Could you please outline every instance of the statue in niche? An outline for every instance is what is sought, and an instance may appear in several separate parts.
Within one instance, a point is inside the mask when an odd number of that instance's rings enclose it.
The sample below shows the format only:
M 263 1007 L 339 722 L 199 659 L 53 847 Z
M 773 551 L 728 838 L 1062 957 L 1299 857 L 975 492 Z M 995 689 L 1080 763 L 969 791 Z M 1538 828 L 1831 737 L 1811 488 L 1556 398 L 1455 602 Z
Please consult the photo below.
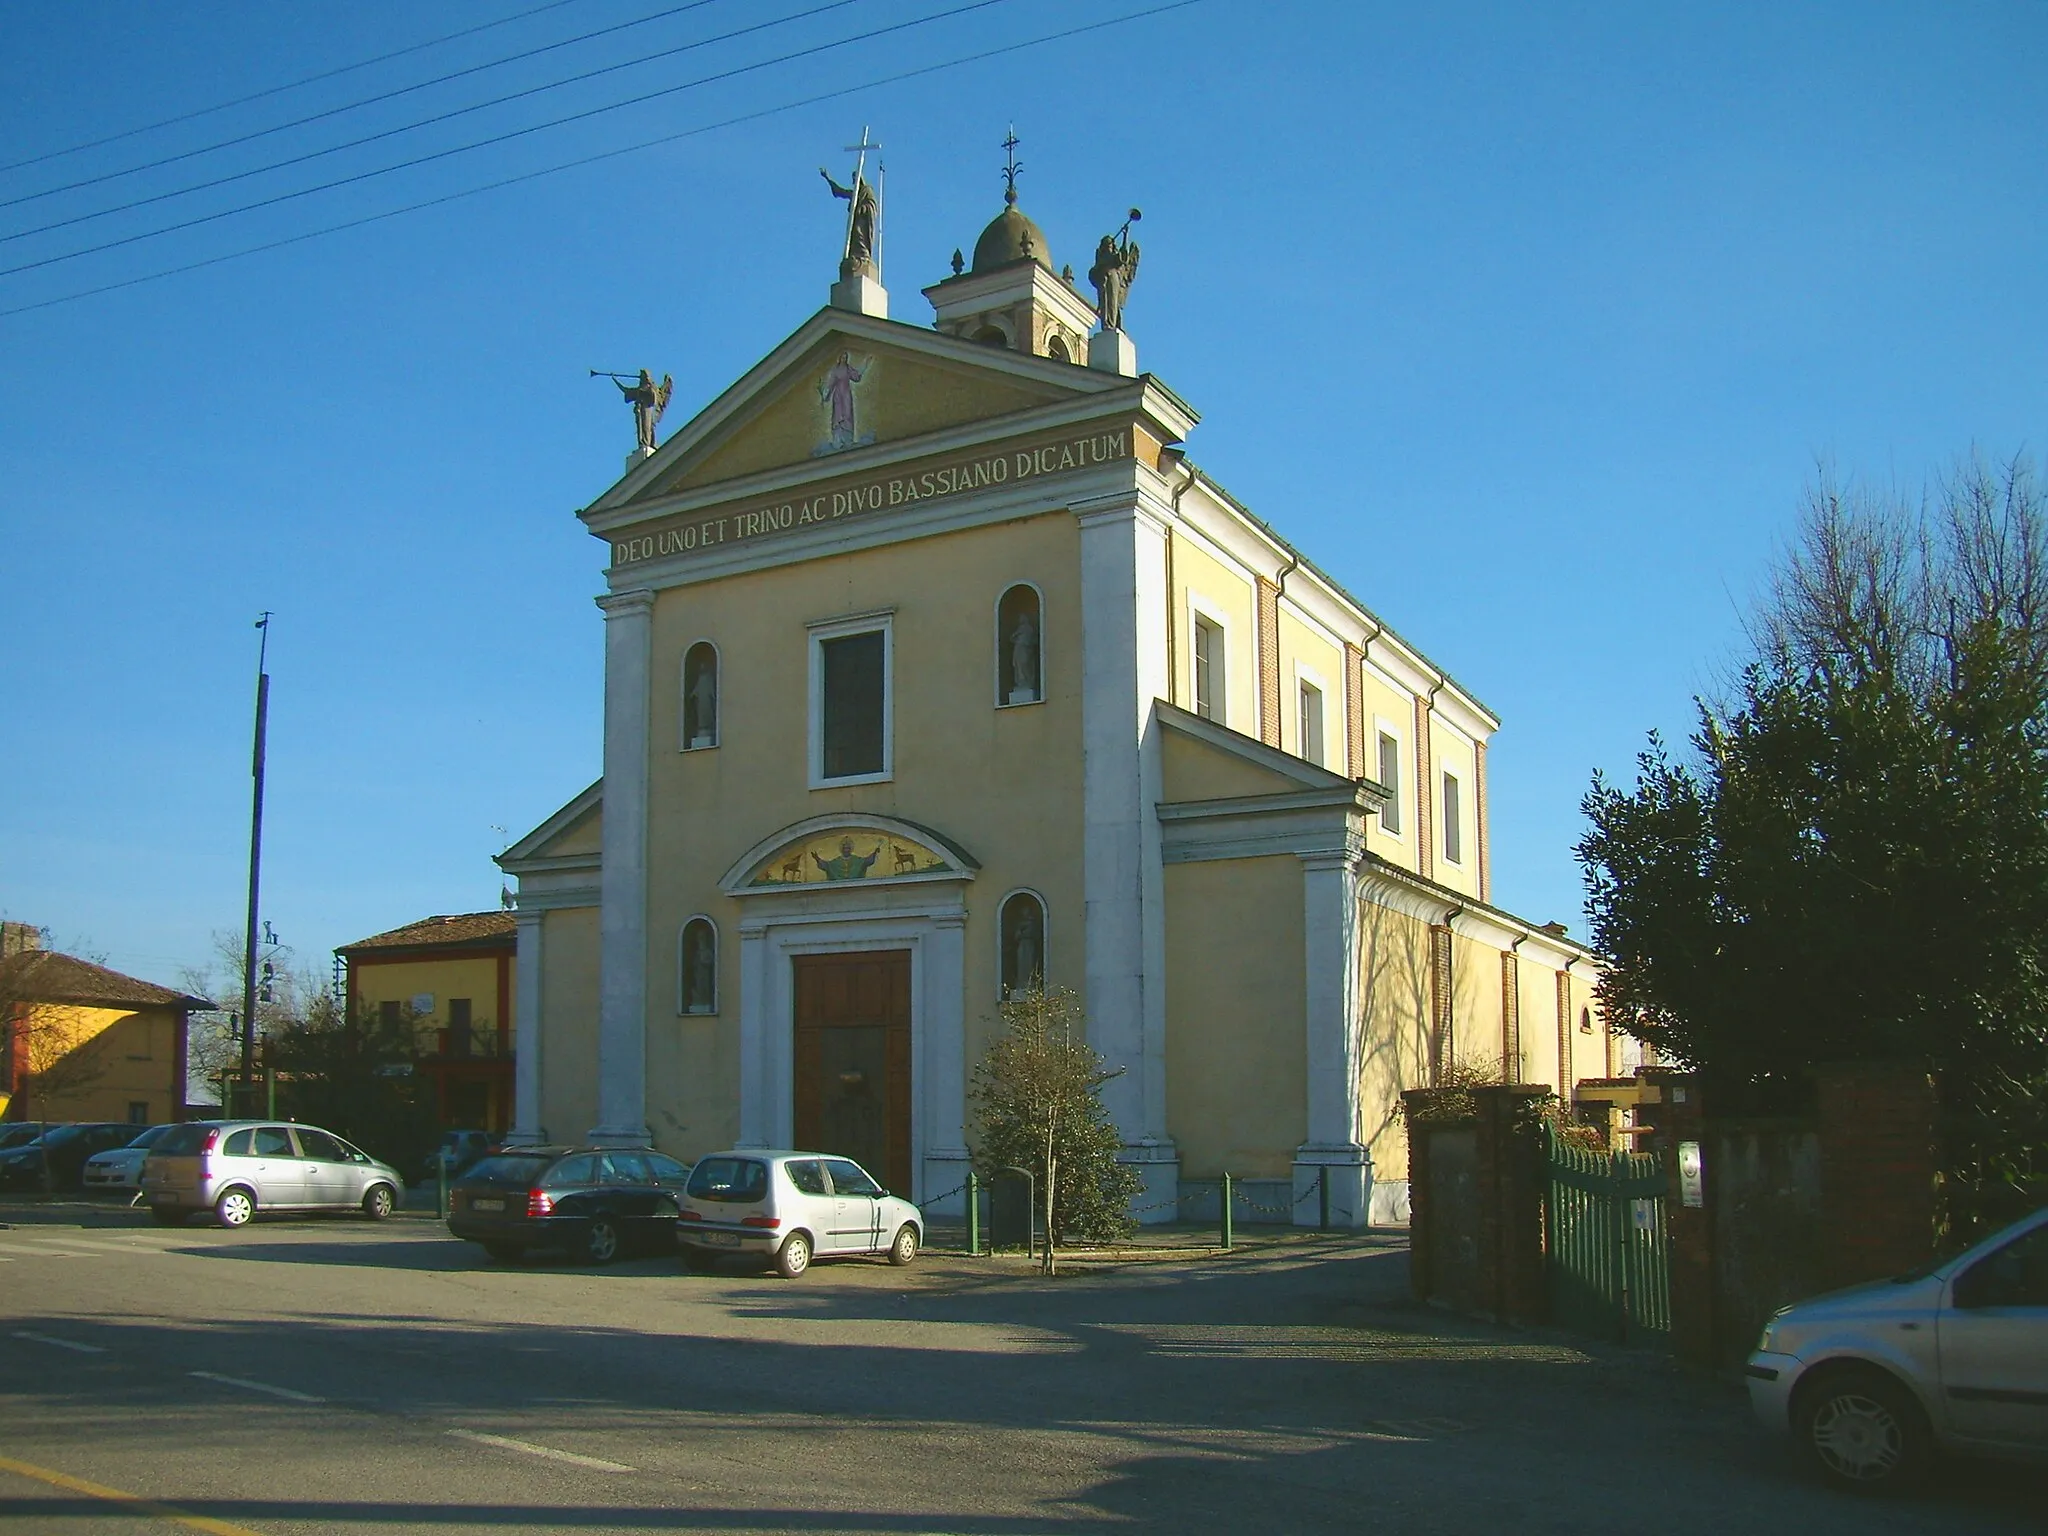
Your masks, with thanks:
M 1129 236 L 1130 224 L 1141 218 L 1140 210 L 1133 208 L 1123 226 L 1113 235 L 1105 235 L 1099 243 L 1089 277 L 1097 292 L 1097 314 L 1104 331 L 1121 331 L 1125 301 L 1138 269 L 1140 248 Z
M 852 837 L 841 837 L 838 857 L 827 860 L 812 852 L 811 857 L 827 881 L 864 879 L 882 851 L 882 844 L 878 843 L 872 851 L 864 856 L 855 855 Z
M 1033 611 L 1027 606 L 1022 606 L 1009 637 L 1010 651 L 1010 685 L 1006 701 L 1011 704 L 1035 702 L 1039 699 L 1038 655 L 1038 637 Z
M 717 689 L 715 664 L 700 659 L 695 677 L 688 690 L 687 699 L 691 717 L 689 723 L 688 744 L 692 749 L 716 745 L 717 721 Z
M 709 923 L 695 922 L 690 925 L 686 935 L 684 967 L 686 1012 L 711 1013 L 715 1006 L 715 952 Z
M 1006 991 L 1030 990 L 1042 986 L 1042 965 L 1037 907 L 1028 899 L 1017 899 L 1012 905 L 1015 916 L 1012 920 L 1010 944 L 1010 972 Z

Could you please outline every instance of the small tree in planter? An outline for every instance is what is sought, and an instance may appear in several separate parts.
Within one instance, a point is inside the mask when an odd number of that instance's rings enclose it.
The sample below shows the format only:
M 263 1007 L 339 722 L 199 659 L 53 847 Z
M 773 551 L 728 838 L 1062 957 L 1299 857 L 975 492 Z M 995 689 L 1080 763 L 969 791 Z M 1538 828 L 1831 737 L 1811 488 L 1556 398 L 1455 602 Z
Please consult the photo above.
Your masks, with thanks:
M 1084 1017 L 1071 991 L 1014 990 L 1002 1006 L 1003 1033 L 993 1041 L 974 1071 L 971 1095 L 979 1134 L 973 1158 L 984 1177 L 1010 1166 L 1032 1169 L 1047 1220 L 1043 1270 L 1052 1274 L 1056 1242 L 1066 1236 L 1105 1242 L 1127 1235 L 1134 1225 L 1127 1209 L 1141 1186 L 1136 1173 L 1116 1159 L 1122 1140 L 1100 1099 L 1100 1086 L 1121 1073 L 1104 1068 L 1102 1057 L 1086 1043 Z

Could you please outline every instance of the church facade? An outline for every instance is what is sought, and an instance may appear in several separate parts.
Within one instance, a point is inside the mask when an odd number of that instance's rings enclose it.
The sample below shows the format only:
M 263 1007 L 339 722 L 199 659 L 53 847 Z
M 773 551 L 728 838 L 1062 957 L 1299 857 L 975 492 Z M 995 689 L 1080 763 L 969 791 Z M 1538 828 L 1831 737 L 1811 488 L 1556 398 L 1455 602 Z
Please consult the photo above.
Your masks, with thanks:
M 1012 199 L 951 276 L 928 287 L 929 323 L 893 320 L 874 255 L 879 207 L 856 176 L 841 274 L 830 302 L 659 447 L 635 450 L 624 476 L 579 514 L 607 550 L 603 777 L 500 857 L 517 886 L 515 1138 L 654 1144 L 685 1158 L 736 1145 L 818 1147 L 855 1156 L 893 1188 L 956 1213 L 970 1152 L 970 1078 L 1010 989 L 1041 984 L 1078 994 L 1092 1043 L 1121 1073 L 1104 1087 L 1153 1221 L 1198 1214 L 1227 1170 L 1264 1210 L 1355 1225 L 1404 1215 L 1406 1164 L 1398 1094 L 1461 1067 L 1560 1086 L 1614 1072 L 1618 1054 L 1593 1001 L 1596 959 L 1564 935 L 1489 904 L 1487 743 L 1500 723 L 1485 706 L 1196 467 L 1185 451 L 1197 414 L 1137 361 L 1120 312 L 1137 260 L 1127 230 L 1098 247 L 1092 305 Z

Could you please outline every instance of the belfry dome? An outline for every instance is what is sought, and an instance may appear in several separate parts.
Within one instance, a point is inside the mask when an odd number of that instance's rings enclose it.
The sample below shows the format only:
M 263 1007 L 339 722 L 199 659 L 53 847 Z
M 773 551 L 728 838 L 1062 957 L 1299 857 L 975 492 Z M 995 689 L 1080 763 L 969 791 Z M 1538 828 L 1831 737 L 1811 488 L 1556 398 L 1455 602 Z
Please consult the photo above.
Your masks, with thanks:
M 1027 258 L 1034 260 L 1049 271 L 1055 270 L 1044 234 L 1036 223 L 1011 203 L 982 232 L 975 244 L 971 270 L 979 274 Z

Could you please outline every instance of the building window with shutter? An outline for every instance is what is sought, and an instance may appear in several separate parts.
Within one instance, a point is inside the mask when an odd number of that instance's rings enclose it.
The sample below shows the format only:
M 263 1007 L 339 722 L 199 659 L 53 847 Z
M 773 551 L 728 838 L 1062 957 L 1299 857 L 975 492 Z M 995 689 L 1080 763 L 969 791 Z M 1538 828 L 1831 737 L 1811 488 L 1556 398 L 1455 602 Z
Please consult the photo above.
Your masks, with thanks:
M 1192 620 L 1192 692 L 1195 714 L 1226 725 L 1224 689 L 1226 658 L 1223 626 L 1197 613 Z
M 1324 693 L 1310 680 L 1302 679 L 1298 681 L 1298 719 L 1297 742 L 1299 755 L 1304 759 L 1319 766 L 1324 763 Z
M 1448 864 L 1462 864 L 1462 820 L 1460 780 L 1453 774 L 1446 771 L 1442 777 L 1441 819 L 1443 828 L 1442 837 L 1442 856 Z
M 813 788 L 886 780 L 892 773 L 891 697 L 892 629 L 888 615 L 815 626 L 811 629 L 811 779 Z
M 1387 792 L 1387 799 L 1379 814 L 1382 830 L 1390 836 L 1401 836 L 1403 831 L 1402 750 L 1399 738 L 1392 732 L 1380 730 L 1377 736 L 1378 779 Z

